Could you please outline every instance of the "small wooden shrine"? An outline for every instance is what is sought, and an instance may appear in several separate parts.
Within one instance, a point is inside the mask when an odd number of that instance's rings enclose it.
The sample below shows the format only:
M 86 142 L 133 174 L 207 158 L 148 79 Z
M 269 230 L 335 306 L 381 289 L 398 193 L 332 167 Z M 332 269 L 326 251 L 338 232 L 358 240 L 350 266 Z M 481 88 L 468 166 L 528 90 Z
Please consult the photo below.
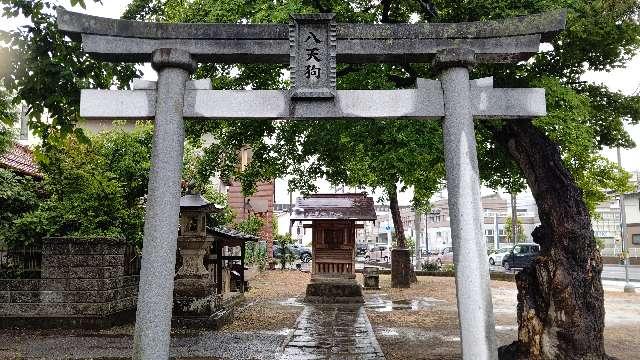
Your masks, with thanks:
M 218 294 L 223 294 L 229 292 L 238 292 L 242 293 L 246 290 L 245 267 L 245 251 L 247 242 L 258 242 L 262 240 L 259 237 L 243 233 L 236 230 L 224 227 L 211 227 L 207 229 L 207 234 L 214 238 L 214 244 L 210 258 L 210 263 L 215 266 L 212 271 L 216 280 L 216 288 Z
M 299 221 L 304 223 L 303 227 L 312 229 L 312 277 L 306 293 L 306 302 L 363 302 L 361 286 L 355 281 L 355 237 L 357 228 L 362 228 L 364 224 L 357 224 L 358 221 L 373 221 L 377 219 L 372 198 L 365 193 L 349 194 L 314 194 L 304 198 L 298 198 L 291 220 L 292 224 Z

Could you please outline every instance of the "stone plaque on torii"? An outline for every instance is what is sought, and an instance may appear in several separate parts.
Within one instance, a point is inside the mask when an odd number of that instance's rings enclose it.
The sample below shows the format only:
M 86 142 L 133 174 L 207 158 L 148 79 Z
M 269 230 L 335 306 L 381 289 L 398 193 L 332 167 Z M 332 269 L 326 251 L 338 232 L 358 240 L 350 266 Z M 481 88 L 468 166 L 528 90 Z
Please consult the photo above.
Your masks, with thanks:
M 456 274 L 457 300 L 463 359 L 497 359 L 495 328 L 485 247 L 482 237 L 479 177 L 473 119 L 493 118 L 512 119 L 545 116 L 546 109 L 543 89 L 494 89 L 491 79 L 469 80 L 469 68 L 476 63 L 516 62 L 528 59 L 538 52 L 540 42 L 548 40 L 565 26 L 566 11 L 558 11 L 504 20 L 468 23 L 386 24 L 341 24 L 335 22 L 333 14 L 293 15 L 289 25 L 228 24 L 177 24 L 141 22 L 100 18 L 58 9 L 58 28 L 74 39 L 81 40 L 84 51 L 99 59 L 114 62 L 150 62 L 158 74 L 158 83 L 140 82 L 130 91 L 82 90 L 80 115 L 88 119 L 155 119 L 152 160 L 145 220 L 142 264 L 136 320 L 134 357 L 144 359 L 168 359 L 184 133 L 184 119 L 289 119 L 384 118 L 443 119 L 446 171 Z M 416 63 L 433 62 L 440 73 L 439 80 L 418 79 L 415 89 L 395 90 L 335 90 L 335 63 Z M 188 78 L 199 62 L 235 64 L 244 63 L 290 64 L 292 85 L 291 90 L 214 90 Z

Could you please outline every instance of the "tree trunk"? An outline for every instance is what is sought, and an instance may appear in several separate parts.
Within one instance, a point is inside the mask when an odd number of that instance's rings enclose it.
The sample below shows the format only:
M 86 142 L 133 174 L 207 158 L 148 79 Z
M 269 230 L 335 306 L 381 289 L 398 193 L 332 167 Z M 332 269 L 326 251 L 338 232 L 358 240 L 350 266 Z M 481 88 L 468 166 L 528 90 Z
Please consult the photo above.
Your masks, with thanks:
M 404 233 L 404 229 L 403 224 L 401 218 L 397 194 L 397 189 L 395 185 L 389 188 L 388 193 L 390 204 L 390 210 L 394 227 L 396 238 L 396 243 L 397 247 L 402 249 L 406 248 L 406 239 Z
M 497 141 L 506 147 L 525 175 L 537 204 L 541 223 L 532 233 L 534 241 L 541 245 L 541 253 L 530 266 L 516 275 L 518 294 L 517 316 L 519 325 L 517 341 L 500 349 L 500 359 L 608 359 L 604 350 L 604 298 L 601 280 L 602 262 L 594 237 L 587 208 L 582 198 L 582 193 L 562 162 L 558 146 L 534 127 L 530 121 L 511 121 L 495 133 Z
M 391 251 L 392 271 L 392 288 L 409 288 L 411 282 L 417 282 L 411 261 L 410 251 L 406 247 L 406 239 L 404 233 L 404 228 L 400 214 L 397 195 L 397 188 L 395 184 L 388 188 L 387 192 L 389 196 L 390 204 L 390 209 L 396 237 L 396 248 Z

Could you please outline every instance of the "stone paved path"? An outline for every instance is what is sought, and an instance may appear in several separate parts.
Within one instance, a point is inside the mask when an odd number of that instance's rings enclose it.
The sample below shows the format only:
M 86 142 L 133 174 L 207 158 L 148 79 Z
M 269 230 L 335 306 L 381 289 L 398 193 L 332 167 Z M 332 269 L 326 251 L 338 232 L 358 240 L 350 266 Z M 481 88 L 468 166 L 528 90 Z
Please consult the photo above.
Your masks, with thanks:
M 284 347 L 284 352 L 280 360 L 342 359 L 347 360 L 385 360 L 384 356 L 371 327 L 363 306 L 359 305 L 306 305 L 297 322 L 295 331 Z

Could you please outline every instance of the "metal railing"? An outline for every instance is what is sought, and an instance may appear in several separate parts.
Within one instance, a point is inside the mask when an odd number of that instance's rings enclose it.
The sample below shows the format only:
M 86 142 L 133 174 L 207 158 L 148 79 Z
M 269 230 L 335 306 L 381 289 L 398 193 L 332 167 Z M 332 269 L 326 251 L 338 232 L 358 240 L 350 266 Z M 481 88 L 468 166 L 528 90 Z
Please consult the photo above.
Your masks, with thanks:
M 38 246 L 7 248 L 6 247 L 0 248 L 0 278 L 25 278 L 27 279 L 40 278 L 41 274 L 42 254 L 42 248 L 38 244 Z
M 622 253 L 622 249 L 621 247 L 618 247 L 614 248 L 605 248 L 601 250 L 601 255 L 603 256 L 607 256 L 620 257 Z M 629 257 L 640 257 L 640 248 L 633 247 L 628 249 L 627 250 L 629 254 Z

